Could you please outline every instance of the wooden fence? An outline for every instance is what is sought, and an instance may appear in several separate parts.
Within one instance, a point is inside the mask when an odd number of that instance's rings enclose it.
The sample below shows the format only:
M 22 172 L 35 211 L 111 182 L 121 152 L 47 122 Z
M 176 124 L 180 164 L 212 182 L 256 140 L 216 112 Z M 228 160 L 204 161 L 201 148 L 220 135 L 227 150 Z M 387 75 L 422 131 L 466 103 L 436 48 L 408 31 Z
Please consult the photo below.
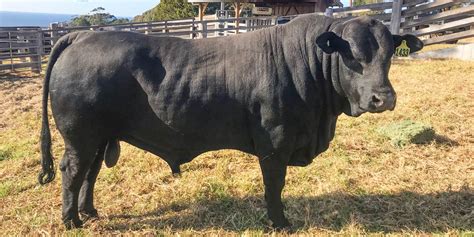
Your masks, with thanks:
M 48 29 L 42 29 L 38 27 L 8 27 L 0 28 L 0 72 L 4 70 L 13 71 L 24 68 L 30 69 L 34 72 L 41 72 L 42 65 L 47 61 L 47 57 L 42 57 L 49 55 L 52 47 L 57 40 L 62 36 L 70 32 L 83 30 L 102 31 L 108 31 L 112 30 L 136 32 L 160 37 L 169 36 L 192 39 L 224 36 L 252 31 L 263 28 L 272 26 L 276 24 L 276 17 L 252 17 L 250 18 L 232 18 L 212 20 L 197 21 L 193 19 L 186 19 L 171 21 L 161 21 L 119 24 L 99 26 L 77 27 L 60 27 L 56 24 L 52 24 Z
M 474 36 L 474 6 L 471 0 L 436 0 L 432 1 L 426 0 L 393 0 L 393 2 L 385 2 L 347 8 L 333 9 L 333 17 L 340 18 L 349 18 L 361 15 L 369 15 L 381 21 L 388 26 L 393 34 L 404 34 L 411 33 L 421 38 L 426 45 L 449 42 L 455 42 L 458 40 Z
M 10 27 L 5 27 L 0 29 L 0 70 L 13 70 L 23 68 L 30 68 L 34 72 L 41 72 L 41 56 L 44 55 L 43 46 L 43 34 L 40 27 L 24 27 L 20 28 Z
M 156 36 L 172 36 L 192 39 L 224 36 L 251 31 L 275 25 L 278 17 L 252 17 L 250 18 L 234 18 L 198 21 L 191 19 L 187 19 L 172 21 L 163 21 L 119 24 L 102 26 L 76 27 L 59 27 L 53 23 L 49 29 L 41 29 L 37 27 L 17 27 L 0 28 L 0 70 L 15 70 L 21 68 L 30 68 L 35 72 L 40 72 L 42 65 L 45 61 L 42 56 L 48 55 L 55 42 L 62 36 L 70 32 L 80 30 L 90 30 L 97 31 L 110 30 L 131 31 Z M 338 8 L 332 9 L 325 14 L 337 18 L 350 18 L 362 15 L 370 15 L 386 24 L 394 34 L 403 34 L 410 33 L 419 36 L 426 45 L 447 42 L 454 42 L 460 39 L 474 36 L 474 6 L 470 0 L 394 0 L 390 2 L 385 2 L 352 7 Z

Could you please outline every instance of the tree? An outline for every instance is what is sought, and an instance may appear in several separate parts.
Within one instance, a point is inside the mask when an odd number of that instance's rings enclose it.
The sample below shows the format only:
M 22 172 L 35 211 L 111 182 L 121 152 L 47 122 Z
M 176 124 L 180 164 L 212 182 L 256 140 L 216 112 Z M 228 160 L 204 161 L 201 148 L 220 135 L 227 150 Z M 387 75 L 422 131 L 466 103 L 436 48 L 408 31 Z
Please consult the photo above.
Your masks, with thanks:
M 197 9 L 193 5 L 189 3 L 185 0 L 162 0 L 158 5 L 153 8 L 134 18 L 134 21 L 146 21 L 167 20 L 171 20 L 187 18 L 191 17 L 195 17 L 197 14 Z
M 383 2 L 383 0 L 354 0 L 353 4 L 354 6 L 365 5 L 370 4 Z
M 106 10 L 102 7 L 97 7 L 92 10 L 89 14 L 85 15 L 81 15 L 73 18 L 69 23 L 73 26 L 80 26 L 101 25 L 115 24 L 122 23 L 126 23 L 130 21 L 126 18 L 118 18 L 111 14 L 104 11 Z
M 379 3 L 383 2 L 383 0 L 354 0 L 354 6 L 357 6 L 370 4 Z M 372 10 L 368 12 L 357 13 L 353 15 L 355 15 L 359 16 L 366 15 L 374 15 L 383 13 L 383 10 Z
M 70 25 L 75 26 L 90 26 L 90 22 L 88 20 L 86 16 L 82 15 L 81 16 L 75 17 L 69 22 Z
M 221 4 L 217 2 L 213 2 L 215 3 L 209 3 L 207 6 L 206 11 L 205 9 L 205 14 L 215 14 L 217 10 L 221 10 L 220 9 Z

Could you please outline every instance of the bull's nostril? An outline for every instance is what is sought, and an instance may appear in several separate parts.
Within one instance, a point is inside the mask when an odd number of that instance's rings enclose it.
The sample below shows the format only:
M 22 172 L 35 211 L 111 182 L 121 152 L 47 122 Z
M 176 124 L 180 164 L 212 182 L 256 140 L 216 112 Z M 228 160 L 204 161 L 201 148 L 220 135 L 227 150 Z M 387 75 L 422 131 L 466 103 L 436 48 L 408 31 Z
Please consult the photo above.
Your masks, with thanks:
M 377 107 L 378 107 L 382 106 L 384 102 L 383 101 L 381 98 L 376 95 L 373 95 L 371 99 L 372 99 L 372 103 Z
M 372 101 L 375 103 L 379 102 L 381 100 L 375 95 L 372 96 Z

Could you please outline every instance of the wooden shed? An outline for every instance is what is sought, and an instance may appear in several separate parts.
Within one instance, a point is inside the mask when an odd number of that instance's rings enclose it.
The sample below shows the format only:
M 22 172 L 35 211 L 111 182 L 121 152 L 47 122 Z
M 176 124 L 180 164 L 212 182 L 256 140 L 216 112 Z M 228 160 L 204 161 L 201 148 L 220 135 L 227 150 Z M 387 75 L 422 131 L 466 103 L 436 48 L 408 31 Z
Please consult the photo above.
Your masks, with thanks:
M 258 7 L 270 7 L 272 10 L 272 15 L 281 16 L 293 15 L 300 14 L 316 12 L 324 12 L 328 7 L 333 6 L 338 6 L 342 7 L 342 3 L 338 0 L 187 0 L 191 3 L 199 6 L 199 17 L 201 20 L 203 16 L 208 3 L 220 2 L 221 4 L 226 3 L 232 3 L 236 11 L 240 13 L 242 4 L 247 3 L 251 3 Z M 237 17 L 240 14 L 236 14 Z
M 323 12 L 330 6 L 339 5 L 337 6 L 342 6 L 339 0 L 295 0 L 291 1 L 285 0 L 250 0 L 249 2 L 253 3 L 257 6 L 267 6 L 272 8 L 273 15 L 282 16 L 301 14 L 316 12 Z

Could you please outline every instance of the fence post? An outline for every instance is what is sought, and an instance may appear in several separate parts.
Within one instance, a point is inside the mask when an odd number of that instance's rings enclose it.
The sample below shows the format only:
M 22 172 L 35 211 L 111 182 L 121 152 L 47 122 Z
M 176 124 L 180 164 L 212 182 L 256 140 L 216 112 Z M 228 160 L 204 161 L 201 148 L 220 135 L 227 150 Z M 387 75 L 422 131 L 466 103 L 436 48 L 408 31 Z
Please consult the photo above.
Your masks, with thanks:
M 21 35 L 18 33 L 22 31 L 18 29 L 16 39 L 18 45 L 18 42 L 20 42 L 24 41 L 28 43 L 32 42 L 30 41 L 32 40 L 27 39 L 29 38 L 24 36 L 26 35 Z M 28 52 L 28 50 L 23 48 L 21 49 L 17 49 L 18 53 L 27 54 Z M 27 62 L 26 57 L 21 57 L 20 60 L 20 62 L 25 63 Z
M 271 25 L 276 25 L 277 23 L 277 17 L 272 17 L 271 20 Z
M 31 57 L 32 62 L 36 64 L 31 68 L 31 69 L 33 73 L 41 73 L 42 65 L 41 59 L 42 57 L 43 39 L 43 35 L 41 31 L 42 30 L 38 30 L 36 37 L 36 43 L 37 47 L 34 53 L 36 53 L 36 55 Z
M 224 23 L 224 30 L 225 28 L 224 32 L 224 36 L 228 36 L 228 24 L 227 19 Z
M 200 38 L 207 38 L 207 23 L 203 21 L 201 21 L 198 25 L 198 30 L 200 30 L 201 31 L 199 35 L 200 35 Z
M 149 21 L 146 25 L 145 35 L 146 34 L 152 33 L 152 27 L 150 22 Z
M 191 24 L 190 31 L 191 31 L 190 35 L 190 39 L 194 39 L 195 37 L 194 36 L 195 30 L 194 19 L 193 19 Z
M 11 67 L 11 71 L 13 72 L 15 71 L 13 59 L 12 41 L 11 33 L 9 30 L 8 35 L 9 49 L 10 63 Z
M 214 25 L 214 29 L 220 29 L 220 22 L 215 22 Z M 221 31 L 214 31 L 214 37 L 218 37 L 220 32 Z
M 208 34 L 207 29 L 207 22 L 203 22 L 201 23 L 202 25 L 203 34 L 202 32 L 202 38 L 207 38 L 207 32 Z
M 58 38 L 58 34 L 57 30 L 58 26 L 57 23 L 51 23 L 49 27 L 50 31 L 51 30 L 50 34 L 51 38 L 50 43 L 51 43 L 51 47 L 53 47 L 55 43 L 57 36 Z
M 399 34 L 400 30 L 401 17 L 401 13 L 403 2 L 403 0 L 393 0 L 392 11 L 390 27 L 390 30 L 392 34 Z
M 325 16 L 330 17 L 332 18 L 333 16 L 333 9 L 331 8 L 326 8 L 325 12 L 324 13 Z
M 163 28 L 162 33 L 165 33 L 163 34 L 168 35 L 169 31 L 168 26 L 168 21 L 165 21 L 164 24 L 164 30 Z

